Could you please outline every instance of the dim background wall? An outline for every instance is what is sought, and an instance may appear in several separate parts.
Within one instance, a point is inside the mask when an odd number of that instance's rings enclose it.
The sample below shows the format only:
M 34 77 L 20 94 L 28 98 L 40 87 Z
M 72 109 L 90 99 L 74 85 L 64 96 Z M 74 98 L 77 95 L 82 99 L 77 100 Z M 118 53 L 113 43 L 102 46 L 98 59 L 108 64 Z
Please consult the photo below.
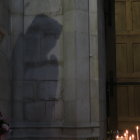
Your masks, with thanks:
M 4 111 L 10 112 L 12 113 L 6 116 L 10 116 L 13 130 L 11 137 L 13 139 L 42 139 L 77 139 L 75 138 L 87 140 L 95 138 L 102 138 L 105 131 L 105 88 L 105 81 L 104 72 L 105 68 L 104 55 L 104 36 L 100 36 L 104 31 L 102 22 L 103 14 L 103 3 L 97 3 L 97 0 L 10 0 L 10 9 L 0 9 L 4 12 L 0 17 L 0 21 L 5 22 L 1 26 L 5 29 L 7 33 L 4 39 L 9 38 L 3 48 L 6 48 L 6 53 L 8 57 L 1 55 L 2 58 L 0 62 L 4 70 L 0 73 L 4 72 L 3 77 L 5 74 L 6 83 L 3 85 L 10 88 L 2 89 L 0 85 L 0 89 L 4 94 L 0 95 L 1 100 L 0 104 L 4 103 Z M 26 47 L 23 45 L 26 41 L 23 39 L 35 18 L 38 14 L 43 14 L 58 22 L 62 27 L 61 35 L 60 35 L 54 48 L 49 52 L 48 56 L 54 55 L 57 59 L 58 63 L 57 90 L 53 92 L 53 84 L 48 85 L 48 81 L 38 80 L 27 81 L 22 79 L 16 79 L 12 78 L 12 82 L 8 79 L 10 74 L 8 65 L 9 61 L 13 61 L 13 51 L 18 46 Z M 10 67 L 12 72 L 24 77 L 24 68 L 22 72 L 22 65 L 21 61 L 24 51 L 20 50 L 16 51 L 16 63 L 11 63 L 14 68 Z M 48 95 L 54 95 L 54 98 L 48 99 Z M 12 83 L 11 89 L 8 83 Z M 2 45 L 4 41 L 3 39 L 0 45 Z M 3 5 L 5 1 L 1 1 Z M 4 99 L 3 95 L 6 95 Z M 100 15 L 100 20 L 98 20 Z

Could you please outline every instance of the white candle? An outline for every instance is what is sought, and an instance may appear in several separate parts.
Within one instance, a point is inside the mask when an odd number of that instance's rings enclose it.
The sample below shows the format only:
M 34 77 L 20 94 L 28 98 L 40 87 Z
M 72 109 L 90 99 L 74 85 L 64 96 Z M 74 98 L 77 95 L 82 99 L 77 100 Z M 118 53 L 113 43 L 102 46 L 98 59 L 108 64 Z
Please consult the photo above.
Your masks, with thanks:
M 116 139 L 117 140 L 119 140 L 119 136 L 117 134 Z
M 136 130 L 137 140 L 139 140 L 139 128 L 140 127 L 136 126 Z
M 136 139 L 135 138 L 134 134 L 132 134 L 132 140 Z
M 130 135 L 129 140 L 132 140 L 131 136 Z
M 128 134 L 124 133 L 124 140 L 127 140 L 127 135 Z
M 125 139 L 128 140 L 128 136 L 129 132 L 130 131 L 126 130 L 126 135 Z

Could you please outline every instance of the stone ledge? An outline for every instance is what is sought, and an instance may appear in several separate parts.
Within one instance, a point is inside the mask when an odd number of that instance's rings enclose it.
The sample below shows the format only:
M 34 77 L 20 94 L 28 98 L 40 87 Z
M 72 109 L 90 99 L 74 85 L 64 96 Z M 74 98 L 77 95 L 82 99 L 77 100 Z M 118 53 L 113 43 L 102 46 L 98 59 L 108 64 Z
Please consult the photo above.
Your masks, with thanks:
M 100 124 L 100 122 L 82 123 L 72 123 L 56 122 L 50 122 L 52 123 L 46 122 L 36 122 L 38 123 L 34 122 L 14 122 L 12 123 L 11 124 L 12 129 L 32 128 L 99 128 Z
M 28 139 L 26 138 L 33 139 L 58 139 L 56 138 L 65 139 L 73 139 L 75 138 L 84 139 L 96 137 L 99 137 L 99 126 L 91 124 L 83 124 L 76 126 L 68 125 L 70 126 L 63 125 L 60 123 L 57 124 L 53 126 L 48 124 L 38 123 L 32 123 L 28 124 L 20 123 L 22 124 L 17 124 L 13 125 L 12 130 L 11 136 L 10 137 L 15 140 L 16 139 Z

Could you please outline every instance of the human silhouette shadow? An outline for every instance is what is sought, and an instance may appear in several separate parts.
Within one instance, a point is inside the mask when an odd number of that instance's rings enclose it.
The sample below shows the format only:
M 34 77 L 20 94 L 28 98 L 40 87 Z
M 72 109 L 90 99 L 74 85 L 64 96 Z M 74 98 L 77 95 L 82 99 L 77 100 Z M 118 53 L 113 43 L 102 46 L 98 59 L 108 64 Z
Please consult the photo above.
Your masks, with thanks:
M 15 50 L 14 51 L 13 56 L 14 60 L 13 75 L 13 79 L 14 83 L 13 88 L 13 94 L 17 97 L 13 99 L 15 103 L 18 97 L 21 98 L 25 105 L 23 111 L 21 107 L 22 112 L 26 111 L 24 116 L 23 114 L 23 119 L 27 121 L 38 122 L 44 122 L 44 121 L 48 122 L 53 121 L 53 110 L 55 106 L 56 97 L 56 93 L 58 81 L 58 76 L 59 72 L 57 56 L 56 58 L 55 54 L 51 54 L 51 52 L 56 46 L 57 41 L 61 33 L 62 27 L 57 21 L 43 14 L 41 14 L 36 16 L 33 20 L 31 24 L 28 28 L 25 34 L 20 35 L 17 41 Z M 14 115 L 12 116 L 15 116 L 15 120 L 18 120 L 18 116 Z M 16 102 L 14 106 L 14 108 L 16 108 Z M 42 106 L 46 106 L 45 108 L 41 108 Z

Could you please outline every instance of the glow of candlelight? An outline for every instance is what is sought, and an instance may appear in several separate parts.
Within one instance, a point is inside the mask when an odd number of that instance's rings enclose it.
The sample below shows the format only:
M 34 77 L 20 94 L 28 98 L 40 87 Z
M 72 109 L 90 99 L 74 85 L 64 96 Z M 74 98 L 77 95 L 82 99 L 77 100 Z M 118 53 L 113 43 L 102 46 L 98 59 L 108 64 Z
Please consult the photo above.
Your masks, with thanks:
M 127 135 L 128 134 L 124 133 L 124 140 L 127 140 Z
M 137 140 L 139 140 L 139 127 L 137 125 L 136 128 Z
M 127 130 L 125 131 L 126 137 L 125 135 L 125 140 L 128 140 L 128 135 L 129 131 Z
M 136 139 L 135 138 L 134 134 L 132 134 L 132 140 Z
M 116 140 L 120 139 L 119 138 L 118 134 L 116 137 Z
M 132 137 L 130 135 L 129 140 L 132 140 Z

